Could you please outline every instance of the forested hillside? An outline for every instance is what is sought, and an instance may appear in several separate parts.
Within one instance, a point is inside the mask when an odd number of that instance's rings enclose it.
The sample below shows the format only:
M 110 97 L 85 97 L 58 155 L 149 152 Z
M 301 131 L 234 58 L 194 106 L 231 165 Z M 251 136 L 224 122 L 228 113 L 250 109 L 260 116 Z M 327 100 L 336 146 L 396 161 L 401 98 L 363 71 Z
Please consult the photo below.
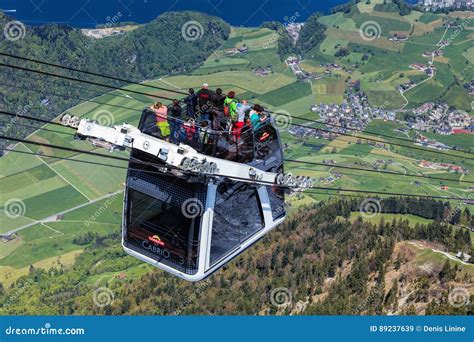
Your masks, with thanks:
M 124 255 L 118 240 L 119 233 L 109 238 L 96 238 L 78 258 L 71 269 L 38 270 L 30 266 L 30 273 L 16 281 L 10 288 L 0 287 L 0 314 L 156 314 L 160 315 L 179 314 L 315 314 L 446 314 L 473 314 L 469 306 L 453 306 L 448 304 L 447 297 L 454 284 L 468 288 L 472 282 L 472 268 L 461 268 L 457 262 L 449 261 L 436 264 L 418 263 L 414 252 L 407 241 L 448 242 L 453 240 L 455 233 L 447 224 L 439 221 L 424 225 L 410 226 L 408 221 L 381 222 L 374 225 L 358 219 L 352 222 L 344 218 L 356 202 L 342 200 L 307 208 L 294 215 L 264 239 L 220 271 L 200 283 L 191 284 L 151 267 L 149 272 L 137 279 L 122 279 L 118 276 L 123 270 L 141 264 L 138 260 Z M 271 290 L 285 288 L 283 304 L 276 304 Z M 462 249 L 470 248 L 471 240 L 467 234 L 467 240 L 462 242 Z M 102 291 L 104 301 L 97 305 L 97 291 Z M 102 278 L 109 276 L 106 287 L 98 288 Z
M 275 31 L 278 36 L 277 40 L 278 50 L 278 54 L 282 62 L 287 56 L 292 54 L 296 52 L 294 43 L 292 39 L 289 35 L 287 31 L 285 26 L 281 23 L 276 21 L 266 22 L 261 25 L 262 28 L 268 28 Z
M 153 21 L 120 35 L 98 39 L 87 37 L 80 30 L 64 25 L 48 25 L 36 27 L 26 27 L 25 37 L 14 41 L 6 40 L 3 33 L 0 37 L 0 51 L 29 58 L 37 59 L 67 66 L 138 81 L 153 78 L 174 72 L 189 70 L 199 65 L 218 47 L 229 37 L 230 27 L 222 19 L 195 12 L 169 12 L 161 15 Z M 36 117 L 51 119 L 66 109 L 87 99 L 111 90 L 104 88 L 91 86 L 51 77 L 0 67 L 0 102 L 5 109 L 25 115 L 34 113 Z M 22 66 L 65 75 L 65 71 L 2 57 L 2 63 Z M 182 31 L 184 24 L 193 21 L 197 22 L 203 27 L 196 26 L 198 32 L 187 32 L 191 35 L 197 34 L 196 39 L 184 39 Z M 8 126 L 8 135 L 23 136 L 32 131 L 28 128 L 15 126 Z M 0 14 L 0 23 L 2 27 L 12 19 Z M 110 80 L 88 77 L 92 81 L 113 84 Z M 84 76 L 70 71 L 68 76 L 77 77 Z M 53 93 L 64 94 L 64 97 L 53 95 Z M 20 89 L 28 88 L 33 90 Z
M 308 52 L 322 42 L 326 38 L 325 34 L 326 26 L 317 21 L 321 14 L 315 13 L 308 18 L 300 33 L 299 40 L 298 38 L 297 46 L 303 54 Z

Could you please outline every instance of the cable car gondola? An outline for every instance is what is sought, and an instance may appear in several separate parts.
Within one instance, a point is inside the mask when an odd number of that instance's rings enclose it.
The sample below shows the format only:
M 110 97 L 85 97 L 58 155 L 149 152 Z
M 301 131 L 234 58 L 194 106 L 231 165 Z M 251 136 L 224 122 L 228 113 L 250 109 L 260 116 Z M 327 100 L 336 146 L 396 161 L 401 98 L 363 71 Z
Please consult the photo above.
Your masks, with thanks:
M 171 142 L 157 128 L 156 113 L 150 109 L 144 109 L 138 128 L 128 125 L 105 127 L 86 119 L 74 124 L 78 129 L 78 136 L 100 139 L 122 149 L 127 147 L 131 149 L 129 167 L 127 172 L 124 201 L 122 231 L 122 246 L 128 254 L 184 279 L 190 281 L 199 281 L 216 271 L 256 242 L 271 230 L 284 221 L 286 214 L 284 205 L 285 186 L 302 188 L 311 186 L 311 179 L 302 177 L 295 178 L 283 174 L 283 154 L 279 133 L 270 115 L 256 130 L 247 124 L 239 133 L 227 129 L 211 130 L 196 121 L 174 118 Z

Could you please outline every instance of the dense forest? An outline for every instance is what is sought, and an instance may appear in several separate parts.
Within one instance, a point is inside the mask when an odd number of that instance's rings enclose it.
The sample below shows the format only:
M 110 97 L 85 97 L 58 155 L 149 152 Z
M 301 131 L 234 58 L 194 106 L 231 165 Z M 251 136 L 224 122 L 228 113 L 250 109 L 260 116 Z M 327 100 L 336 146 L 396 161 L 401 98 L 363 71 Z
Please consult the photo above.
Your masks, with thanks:
M 278 35 L 277 43 L 278 47 L 278 53 L 282 61 L 287 57 L 292 54 L 297 53 L 294 42 L 288 33 L 285 26 L 281 23 L 276 21 L 270 22 L 265 22 L 260 26 L 263 28 L 267 28 L 275 31 Z
M 406 197 L 402 198 L 392 197 L 377 199 L 371 199 L 380 205 L 380 212 L 384 213 L 401 214 L 410 214 L 433 220 L 447 222 L 453 224 L 457 224 L 462 223 L 466 226 L 474 226 L 474 216 L 467 207 L 463 210 L 456 207 L 451 207 L 450 202 L 437 200 L 429 198 Z M 347 211 L 358 211 L 359 201 L 355 200 L 351 200 L 350 208 L 345 209 L 347 215 Z
M 228 38 L 230 31 L 229 25 L 219 18 L 195 12 L 168 12 L 161 15 L 151 22 L 119 35 L 98 39 L 87 37 L 79 30 L 69 26 L 56 24 L 31 27 L 27 26 L 24 38 L 14 41 L 6 40 L 3 33 L 0 37 L 0 50 L 12 54 L 113 76 L 140 81 L 175 72 L 184 72 L 195 68 Z M 33 114 L 37 117 L 51 119 L 70 107 L 110 90 L 102 87 L 86 86 L 79 83 L 11 69 L 6 67 L 0 67 L 0 101 L 3 109 L 24 115 Z M 190 40 L 182 37 L 182 28 L 185 23 L 191 21 L 199 22 L 203 31 L 200 39 Z M 65 71 L 3 57 L 2 62 L 6 64 L 17 65 L 65 75 Z M 24 136 L 31 132 L 31 128 L 20 127 L 16 125 L 5 125 L 0 123 L 0 130 L 7 135 Z M 124 85 L 116 82 L 88 76 L 87 80 L 114 85 Z M 11 19 L 0 13 L 0 23 L 2 27 Z M 68 76 L 77 77 L 85 76 L 69 71 Z
M 331 12 L 332 14 L 340 12 L 345 13 L 350 13 L 354 5 L 360 2 L 360 0 L 352 0 L 335 6 L 331 8 Z
M 315 47 L 325 39 L 325 34 L 326 26 L 317 21 L 321 14 L 317 13 L 313 13 L 307 20 L 305 24 L 301 30 L 299 38 L 297 42 L 297 46 L 300 50 L 302 54 L 306 53 Z
M 393 3 L 397 6 L 399 10 L 399 14 L 402 16 L 408 15 L 411 13 L 412 7 L 413 5 L 406 2 L 407 1 L 401 0 L 392 0 Z
M 402 220 L 372 224 L 359 219 L 352 222 L 344 218 L 354 201 L 339 200 L 331 203 L 322 203 L 306 208 L 295 214 L 265 238 L 224 268 L 205 280 L 195 284 L 189 283 L 158 270 L 152 270 L 139 278 L 118 280 L 113 276 L 107 284 L 109 300 L 105 305 L 94 305 L 93 295 L 97 289 L 89 279 L 101 278 L 106 274 L 117 274 L 133 266 L 140 265 L 140 261 L 125 255 L 120 246 L 117 235 L 107 237 L 89 236 L 77 243 L 92 241 L 70 269 L 53 269 L 46 271 L 30 267 L 30 272 L 7 288 L 0 286 L 0 314 L 18 314 L 103 314 L 107 315 L 138 314 L 214 314 L 218 315 L 239 314 L 327 314 L 331 315 L 376 314 L 473 314 L 471 306 L 451 306 L 446 299 L 453 284 L 472 284 L 471 273 L 463 271 L 455 262 L 447 261 L 439 265 L 430 264 L 429 268 L 414 265 L 414 253 L 403 240 L 423 240 L 449 244 L 456 235 L 446 222 L 438 221 L 425 225 L 410 226 L 408 221 Z M 272 290 L 286 288 L 286 305 L 276 305 L 272 301 Z M 462 242 L 464 248 L 471 243 L 470 239 Z

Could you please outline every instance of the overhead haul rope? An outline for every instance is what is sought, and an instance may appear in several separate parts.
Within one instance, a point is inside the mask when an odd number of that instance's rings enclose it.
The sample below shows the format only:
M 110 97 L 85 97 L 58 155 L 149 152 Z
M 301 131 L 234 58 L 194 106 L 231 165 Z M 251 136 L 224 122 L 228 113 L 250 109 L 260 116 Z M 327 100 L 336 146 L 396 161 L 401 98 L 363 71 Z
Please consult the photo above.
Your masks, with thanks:
M 5 83 L 0 82 L 0 85 L 4 85 L 8 87 L 11 87 L 28 91 L 36 92 L 49 95 L 73 99 L 80 99 L 87 102 L 94 103 L 115 108 L 124 109 L 141 113 L 144 110 L 140 109 L 134 108 L 102 102 L 96 101 L 92 99 L 80 98 L 82 97 L 69 95 L 43 91 L 27 87 L 23 87 Z M 364 153 L 386 157 L 388 155 L 379 153 L 373 151 L 369 151 Z M 406 161 L 406 157 L 388 156 L 392 159 L 402 160 Z M 286 139 L 297 141 L 300 139 L 304 139 L 304 137 L 299 138 L 297 137 L 286 137 Z M 353 151 L 360 152 L 359 150 L 349 147 L 345 147 L 344 149 Z M 108 93 L 100 96 L 117 96 L 122 97 L 119 95 L 114 95 Z M 342 141 L 346 141 L 352 143 L 352 140 L 341 138 Z M 318 130 L 318 128 L 303 126 L 314 130 Z M 178 120 L 182 123 L 186 122 L 184 120 L 176 119 L 174 120 Z M 216 134 L 222 133 L 215 130 Z M 25 77 L 29 78 L 29 76 L 19 76 L 21 77 Z M 21 115 L 13 114 L 13 116 L 19 116 Z M 134 99 L 139 102 L 142 100 Z
M 171 98 L 157 95 L 149 93 L 145 93 L 128 89 L 107 85 L 91 81 L 84 80 L 73 77 L 61 75 L 56 74 L 23 67 L 2 63 L 0 63 L 0 66 L 2 66 L 29 72 L 55 77 L 61 78 L 82 83 L 94 85 L 116 90 L 120 89 L 122 91 L 145 96 L 173 101 L 175 99 Z
M 99 77 L 111 79 L 117 81 L 143 86 L 143 83 L 121 78 L 108 75 L 105 75 L 93 72 L 78 69 L 57 64 L 47 62 L 29 58 L 19 56 L 0 52 L 1 56 L 18 59 L 35 63 L 54 67 L 59 68 L 65 70 L 77 72 Z M 155 89 L 160 90 L 176 93 L 177 94 L 188 95 L 187 93 L 155 86 L 151 85 L 144 85 L 147 87 Z
M 134 111 L 141 113 L 143 111 L 140 109 L 112 104 L 104 102 L 96 101 L 92 99 L 83 98 L 76 96 L 69 95 L 43 91 L 27 87 L 23 87 L 15 85 L 0 82 L 0 85 L 5 85 L 5 86 L 39 93 L 73 99 L 80 99 L 87 102 L 94 103 L 106 106 Z M 387 155 L 370 151 L 365 153 L 387 157 Z M 406 157 L 390 156 L 390 159 L 406 160 Z M 294 140 L 303 139 L 304 137 L 299 138 L 295 137 L 287 137 L 284 139 L 289 139 Z M 114 96 L 123 97 L 119 95 L 114 95 L 107 93 L 100 96 Z M 302 126 L 313 130 L 321 130 L 318 128 L 306 126 Z M 359 151 L 350 147 L 345 147 L 345 149 L 354 151 L 359 152 Z M 351 143 L 354 141 L 341 138 L 342 141 L 346 141 Z M 138 99 L 133 99 L 139 102 L 142 101 Z M 451 157 L 457 157 L 461 158 L 461 156 L 450 156 Z M 175 119 L 183 123 L 183 120 Z M 25 77 L 29 78 L 29 76 L 19 76 L 21 77 Z M 220 132 L 216 131 L 217 135 Z M 336 135 L 338 133 L 332 132 Z M 391 144 L 388 141 L 387 144 Z M 432 151 L 426 151 L 429 152 L 434 152 Z
M 171 166 L 165 166 L 154 163 L 139 161 L 132 158 L 125 158 L 121 157 L 104 155 L 90 151 L 86 151 L 78 149 L 43 143 L 5 136 L 0 135 L 0 139 L 8 140 L 41 146 L 50 148 L 54 148 L 67 151 L 87 154 L 101 157 L 102 158 L 109 158 L 129 162 L 136 162 L 140 164 L 161 167 L 165 167 L 169 168 Z M 415 197 L 426 198 L 450 200 L 469 201 L 469 198 L 456 197 L 438 196 L 429 195 L 411 194 L 391 192 L 375 191 L 370 191 L 364 190 L 335 188 L 326 187 L 312 186 L 307 189 L 313 189 L 333 191 L 352 192 L 358 193 L 381 194 L 395 196 Z M 248 183 L 252 183 L 286 188 L 292 188 L 284 185 L 279 185 L 273 182 L 261 181 L 252 181 Z M 215 176 L 232 179 L 233 180 L 239 180 L 248 182 L 247 178 L 225 175 L 208 174 L 208 176 Z M 177 170 L 182 171 L 181 169 L 177 168 Z
M 288 162 L 308 165 L 312 165 L 337 168 L 375 173 L 395 175 L 399 176 L 420 178 L 427 179 L 443 181 L 455 182 L 459 182 L 459 180 L 421 175 L 409 174 L 404 174 L 392 171 L 374 170 L 354 167 L 339 165 L 330 165 L 323 163 L 304 161 L 289 159 L 284 160 Z M 14 113 L 4 111 L 0 110 L 0 114 L 11 116 L 15 116 L 19 118 L 24 118 L 29 120 L 52 124 L 73 129 L 72 127 L 64 126 L 62 124 L 53 122 L 49 122 L 43 119 L 39 119 L 29 116 L 21 116 Z M 474 184 L 474 181 L 462 181 L 463 183 Z
M 19 126 L 32 128 L 32 127 L 38 130 L 56 133 L 71 136 L 75 136 L 74 133 L 63 132 L 49 129 L 43 127 L 33 126 L 16 123 L 14 125 Z M 340 173 L 346 176 L 360 176 L 360 174 L 356 174 L 344 172 L 345 173 Z M 372 179 L 376 179 L 387 180 L 387 178 L 378 177 L 370 176 L 364 176 Z M 23 151 L 18 151 L 6 148 L 2 150 L 17 152 L 21 152 Z M 7 121 L 0 120 L 0 123 L 3 123 L 7 125 L 11 123 Z M 406 180 L 397 180 L 399 181 L 408 183 L 412 183 L 412 181 Z M 363 171 L 368 171 L 372 172 L 377 170 L 364 169 L 360 169 Z M 331 167 L 335 167 L 332 165 L 325 164 L 320 166 Z M 28 117 L 16 116 L 20 119 L 28 119 Z M 446 181 L 459 182 L 454 179 L 450 180 L 446 179 Z M 107 166 L 109 165 L 97 163 L 92 163 L 100 165 Z M 296 161 L 304 164 L 310 162 L 304 162 Z M 402 175 L 397 173 L 393 173 L 396 175 Z M 79 160 L 70 159 L 73 161 L 77 161 Z M 63 127 L 71 128 L 72 127 L 64 126 Z M 284 160 L 287 161 L 292 162 L 292 160 Z M 54 158 L 54 156 L 50 156 L 48 157 Z M 319 171 L 324 172 L 324 169 Z M 5 113 L 0 112 L 1 115 Z M 70 160 L 67 157 L 66 160 Z M 316 162 L 314 165 L 318 165 Z M 44 156 L 48 156 L 43 154 L 42 154 Z M 313 170 L 312 168 L 308 170 Z M 127 167 L 120 167 L 123 168 Z M 410 174 L 407 175 L 410 176 Z
M 10 72 L 0 70 L 0 73 L 5 75 L 9 77 L 13 75 L 20 78 L 26 79 L 29 81 L 38 81 L 59 86 L 64 87 L 90 92 L 99 93 L 94 97 L 107 96 L 131 100 L 146 104 L 148 104 L 152 101 L 146 101 L 142 99 L 135 98 L 128 95 L 114 94 L 115 91 L 120 92 L 121 88 L 104 93 L 103 90 L 89 88 L 71 84 L 65 84 L 57 82 L 53 80 L 40 77 L 35 77 L 30 74 L 14 74 Z M 26 90 L 34 91 L 38 92 L 42 92 L 41 90 L 30 88 L 32 87 L 22 87 Z M 90 100 L 75 96 L 69 95 L 70 98 L 77 98 L 86 101 Z M 21 86 L 16 86 L 9 84 L 4 84 L 2 85 L 18 88 Z
M 165 91 L 172 92 L 183 95 L 188 95 L 187 93 L 178 91 L 171 89 L 160 87 L 115 77 L 101 74 L 78 69 L 70 67 L 66 67 L 61 65 L 38 60 L 5 53 L 0 53 L 1 56 L 17 59 L 58 68 L 66 70 L 109 79 L 142 86 Z M 317 123 L 353 131 L 370 134 L 403 141 L 412 142 L 412 140 L 400 137 L 397 137 L 375 132 L 367 131 L 362 131 L 358 129 L 343 127 L 339 125 L 327 123 L 321 121 L 292 116 L 283 113 L 268 111 L 270 113 L 280 115 L 286 115 L 292 118 L 308 122 Z M 382 143 L 386 143 L 409 148 L 414 148 L 411 146 L 401 145 L 381 140 L 376 140 L 365 137 L 359 137 L 362 139 L 367 139 Z M 474 154 L 474 152 L 448 147 L 445 149 L 461 152 L 468 154 Z M 136 93 L 147 96 L 152 96 L 153 94 L 137 92 Z M 96 85 L 107 87 L 111 87 L 97 83 Z M 436 152 L 432 151 L 426 150 L 418 148 L 426 152 Z M 337 134 L 342 134 L 342 132 L 337 132 Z M 77 78 L 76 81 L 80 81 Z M 118 86 L 116 89 L 120 89 Z M 336 132 L 328 131 L 332 133 Z
M 424 152 L 441 154 L 446 155 L 452 158 L 461 156 L 456 156 L 450 155 L 442 152 L 436 151 L 431 151 L 420 147 L 404 145 L 396 143 L 391 142 L 387 142 L 382 140 L 360 136 L 355 135 L 346 133 L 338 132 L 334 132 L 330 130 L 291 123 L 290 125 L 315 130 L 336 134 L 368 140 L 385 144 L 393 145 L 407 148 L 412 149 L 420 150 Z M 12 67 L 12 68 L 29 71 L 37 73 L 49 75 L 51 76 L 73 80 L 90 84 L 99 85 L 109 88 L 118 90 L 120 88 L 107 85 L 102 85 L 98 83 L 78 79 L 60 75 L 50 73 L 46 73 L 41 71 L 9 65 L 4 64 L 0 62 L 0 66 Z M 149 96 L 157 97 L 162 99 L 173 100 L 169 98 L 147 93 L 143 93 L 131 90 L 125 89 L 121 89 L 122 91 L 126 91 L 142 95 Z M 465 159 L 470 159 L 474 160 L 474 157 L 467 157 L 461 157 Z

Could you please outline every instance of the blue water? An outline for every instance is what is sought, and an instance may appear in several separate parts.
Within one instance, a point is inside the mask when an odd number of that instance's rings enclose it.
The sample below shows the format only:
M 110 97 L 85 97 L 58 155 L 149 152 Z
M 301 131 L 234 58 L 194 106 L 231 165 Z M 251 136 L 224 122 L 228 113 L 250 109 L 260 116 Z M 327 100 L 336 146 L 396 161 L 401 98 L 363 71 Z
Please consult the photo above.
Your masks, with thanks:
M 1 0 L 0 9 L 17 9 L 16 13 L 7 14 L 30 25 L 38 25 L 48 23 L 65 23 L 78 27 L 95 27 L 95 25 L 118 21 L 118 22 L 131 21 L 139 23 L 145 23 L 151 21 L 163 12 L 171 11 L 194 10 L 218 16 L 234 26 L 259 26 L 262 22 L 273 20 L 284 22 L 289 20 L 293 17 L 297 21 L 305 21 L 308 16 L 315 12 L 328 13 L 335 5 L 346 2 L 346 0 L 229 0 Z

